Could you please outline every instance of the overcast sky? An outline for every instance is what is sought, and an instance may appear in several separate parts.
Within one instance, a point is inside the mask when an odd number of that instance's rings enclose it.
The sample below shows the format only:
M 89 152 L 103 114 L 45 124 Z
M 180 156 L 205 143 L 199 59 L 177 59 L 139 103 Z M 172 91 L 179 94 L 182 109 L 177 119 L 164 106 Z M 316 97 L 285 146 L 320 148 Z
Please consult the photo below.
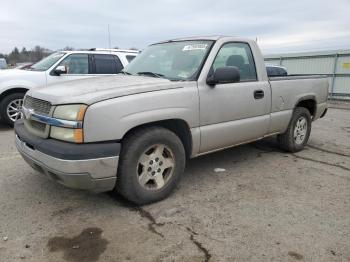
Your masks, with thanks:
M 0 52 L 7 53 L 11 51 L 14 46 L 30 49 L 38 45 L 54 50 L 69 46 L 76 48 L 108 47 L 108 24 L 110 25 L 111 45 L 123 48 L 136 47 L 142 49 L 152 42 L 179 37 L 205 35 L 233 35 L 256 38 L 264 53 L 272 53 L 337 49 L 350 49 L 350 0 L 246 0 L 218 0 L 214 1 L 204 0 L 150 0 L 146 1 L 126 0 L 122 1 L 112 0 L 86 1 L 78 0 L 29 0 L 1 0 L 0 7 Z

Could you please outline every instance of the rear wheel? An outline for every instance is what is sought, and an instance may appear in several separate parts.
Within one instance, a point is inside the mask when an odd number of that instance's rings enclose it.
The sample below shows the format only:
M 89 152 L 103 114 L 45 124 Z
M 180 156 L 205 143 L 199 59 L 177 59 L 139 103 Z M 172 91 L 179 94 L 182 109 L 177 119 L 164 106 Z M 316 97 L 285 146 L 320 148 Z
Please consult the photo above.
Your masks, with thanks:
M 285 133 L 278 136 L 278 141 L 281 148 L 287 151 L 292 152 L 296 152 L 300 151 L 304 148 L 308 141 L 311 131 L 311 117 L 310 113 L 306 108 L 302 107 L 297 107 L 294 111 L 292 118 L 287 129 Z
M 133 134 L 126 138 L 122 145 L 122 150 L 118 169 L 116 191 L 130 201 L 140 205 L 158 201 L 168 196 L 173 190 L 180 179 L 185 167 L 185 151 L 182 143 L 178 136 L 169 130 L 162 127 L 149 127 L 141 130 Z
M 22 108 L 24 93 L 12 93 L 14 94 L 10 94 L 3 98 L 3 99 L 0 104 L 0 112 L 1 122 L 8 125 L 13 126 L 15 121 L 22 118 L 21 108 Z

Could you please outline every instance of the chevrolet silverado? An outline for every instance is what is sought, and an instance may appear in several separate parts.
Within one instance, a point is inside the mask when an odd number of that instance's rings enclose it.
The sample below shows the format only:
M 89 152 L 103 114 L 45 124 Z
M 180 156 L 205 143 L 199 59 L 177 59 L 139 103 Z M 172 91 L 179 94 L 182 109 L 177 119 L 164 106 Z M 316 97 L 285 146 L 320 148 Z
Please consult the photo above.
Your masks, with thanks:
M 255 41 L 243 38 L 218 36 L 177 39 L 152 44 L 138 56 L 118 75 L 101 77 L 56 84 L 46 88 L 33 89 L 26 94 L 23 106 L 24 119 L 15 122 L 16 145 L 23 158 L 33 167 L 58 182 L 72 188 L 101 192 L 113 190 L 133 202 L 140 205 L 161 200 L 170 194 L 183 174 L 187 159 L 275 135 L 280 145 L 285 151 L 294 152 L 302 150 L 308 141 L 312 122 L 325 115 L 327 110 L 328 80 L 323 76 L 289 76 L 268 78 L 263 58 Z

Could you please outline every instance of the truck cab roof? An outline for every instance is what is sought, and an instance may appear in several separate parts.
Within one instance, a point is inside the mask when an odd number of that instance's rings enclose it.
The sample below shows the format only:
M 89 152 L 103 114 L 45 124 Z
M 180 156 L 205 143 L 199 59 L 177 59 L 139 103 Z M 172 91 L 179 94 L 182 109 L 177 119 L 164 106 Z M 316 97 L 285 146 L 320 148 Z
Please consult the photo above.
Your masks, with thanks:
M 176 38 L 163 41 L 155 43 L 153 44 L 158 44 L 163 43 L 181 41 L 190 41 L 203 40 L 216 41 L 220 40 L 229 41 L 241 41 L 248 42 L 253 41 L 252 39 L 239 37 L 237 36 L 230 36 L 218 35 L 214 35 L 212 36 L 196 36 L 192 37 Z

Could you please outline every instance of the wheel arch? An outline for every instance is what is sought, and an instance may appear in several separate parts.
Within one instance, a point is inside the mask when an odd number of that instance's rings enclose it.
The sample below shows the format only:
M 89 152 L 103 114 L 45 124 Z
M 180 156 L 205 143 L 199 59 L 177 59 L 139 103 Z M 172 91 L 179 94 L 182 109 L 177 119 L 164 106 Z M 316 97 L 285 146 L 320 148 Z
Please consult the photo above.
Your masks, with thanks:
M 295 105 L 294 110 L 298 107 L 303 107 L 307 109 L 310 113 L 312 117 L 313 118 L 316 114 L 317 104 L 316 97 L 313 95 L 307 95 L 309 96 L 305 96 L 298 99 Z
M 4 98 L 9 95 L 15 93 L 24 93 L 24 94 L 30 89 L 22 87 L 21 87 L 17 87 L 15 88 L 11 88 L 6 90 L 0 94 L 0 104 Z
M 186 154 L 186 158 L 190 158 L 192 151 L 193 144 L 191 132 L 190 128 L 188 124 L 185 120 L 181 119 L 166 119 L 164 120 L 156 121 L 142 124 L 133 127 L 126 132 L 121 140 L 122 141 L 127 137 L 133 134 L 139 130 L 143 128 L 148 127 L 157 126 L 165 128 L 175 133 L 180 139 L 184 147 Z

